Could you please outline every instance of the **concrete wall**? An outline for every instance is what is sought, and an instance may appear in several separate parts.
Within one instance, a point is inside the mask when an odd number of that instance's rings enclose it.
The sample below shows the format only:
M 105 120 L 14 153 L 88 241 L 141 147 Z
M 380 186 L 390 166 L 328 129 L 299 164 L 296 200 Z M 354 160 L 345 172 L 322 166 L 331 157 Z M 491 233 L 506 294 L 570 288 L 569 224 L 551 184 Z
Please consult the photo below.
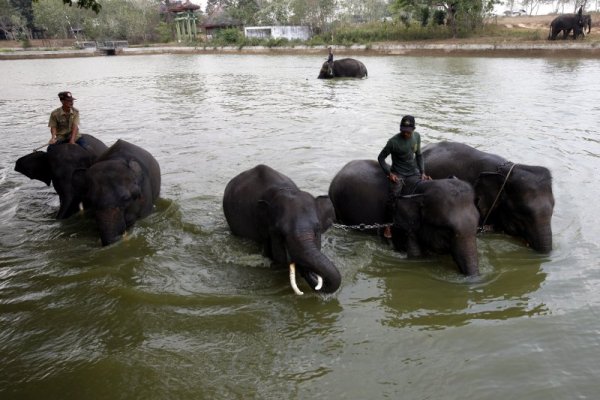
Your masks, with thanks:
M 289 40 L 297 39 L 304 40 L 308 40 L 311 36 L 310 28 L 306 26 L 259 26 L 255 27 L 244 27 L 244 33 L 246 37 L 255 38 L 272 38 L 276 39 L 281 38 L 285 38 Z

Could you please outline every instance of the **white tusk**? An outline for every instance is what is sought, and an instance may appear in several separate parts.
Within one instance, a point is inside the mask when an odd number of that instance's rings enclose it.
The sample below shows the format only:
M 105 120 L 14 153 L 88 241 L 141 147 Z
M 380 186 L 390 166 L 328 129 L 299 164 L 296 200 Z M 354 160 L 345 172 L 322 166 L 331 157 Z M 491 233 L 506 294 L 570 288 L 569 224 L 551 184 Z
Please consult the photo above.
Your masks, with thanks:
M 295 263 L 290 263 L 289 270 L 290 268 L 289 278 L 290 276 L 290 283 L 294 291 L 297 295 L 301 295 L 305 294 L 301 291 L 300 291 L 297 285 L 295 275 Z
M 315 290 L 317 291 L 321 289 L 323 285 L 323 279 L 318 274 L 317 277 L 317 285 L 315 286 Z

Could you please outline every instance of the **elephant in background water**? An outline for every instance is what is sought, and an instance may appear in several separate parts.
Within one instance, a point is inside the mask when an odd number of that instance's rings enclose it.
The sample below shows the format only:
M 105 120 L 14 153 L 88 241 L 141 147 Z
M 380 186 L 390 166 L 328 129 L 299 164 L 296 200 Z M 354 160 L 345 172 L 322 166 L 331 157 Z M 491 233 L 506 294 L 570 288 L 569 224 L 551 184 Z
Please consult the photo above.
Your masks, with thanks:
M 486 153 L 464 144 L 455 142 L 442 142 L 424 146 L 423 155 L 428 174 L 435 179 L 441 178 L 451 174 L 469 183 L 474 188 L 476 205 L 481 215 L 480 224 L 490 225 L 497 231 L 502 231 L 510 235 L 523 238 L 534 250 L 545 253 L 552 250 L 552 234 L 551 221 L 555 202 L 552 190 L 552 179 L 550 171 L 544 167 L 510 163 L 504 158 L 494 154 Z
M 333 61 L 332 65 L 328 62 L 324 62 L 317 79 L 329 79 L 339 77 L 345 77 L 360 78 L 367 77 L 368 74 L 365 65 L 360 61 L 350 58 L 346 58 L 334 61 Z
M 394 204 L 392 236 L 392 242 L 396 250 L 406 251 L 408 257 L 417 257 L 428 253 L 451 254 L 460 271 L 466 275 L 475 275 L 479 274 L 476 241 L 477 223 L 479 215 L 474 203 L 474 191 L 466 182 L 455 179 L 442 179 L 438 180 L 419 181 L 412 194 L 397 197 Z M 388 197 L 388 180 L 376 160 L 354 160 L 345 165 L 336 175 L 330 184 L 329 195 L 335 209 L 337 221 L 348 225 L 371 224 L 382 224 L 390 222 L 386 218 L 386 204 Z
M 81 193 L 74 189 L 72 182 L 72 176 L 75 170 L 89 168 L 108 147 L 101 141 L 91 135 L 81 134 L 85 141 L 85 147 L 69 143 L 50 146 L 47 152 L 37 151 L 16 160 L 15 171 L 19 172 L 32 179 L 40 180 L 49 186 L 51 182 L 60 198 L 60 206 L 56 219 L 65 219 L 77 212 L 82 201 Z
M 560 15 L 553 19 L 550 25 L 550 30 L 548 40 L 555 40 L 562 30 L 563 34 L 563 40 L 567 38 L 572 29 L 573 33 L 573 39 L 575 40 L 579 35 L 584 36 L 584 28 L 586 24 L 589 24 L 588 34 L 591 29 L 591 15 L 582 16 L 582 8 L 581 6 L 576 14 L 566 14 Z
M 308 193 L 300 190 L 290 178 L 265 165 L 259 165 L 234 177 L 226 186 L 223 199 L 223 209 L 228 225 L 234 235 L 250 239 L 263 245 L 264 254 L 279 265 L 290 265 L 290 281 L 296 293 L 301 294 L 295 283 L 295 267 L 314 290 L 326 293 L 334 293 L 341 285 L 341 275 L 335 266 L 321 251 L 321 234 L 331 226 L 334 218 L 333 206 L 327 196 L 314 197 Z

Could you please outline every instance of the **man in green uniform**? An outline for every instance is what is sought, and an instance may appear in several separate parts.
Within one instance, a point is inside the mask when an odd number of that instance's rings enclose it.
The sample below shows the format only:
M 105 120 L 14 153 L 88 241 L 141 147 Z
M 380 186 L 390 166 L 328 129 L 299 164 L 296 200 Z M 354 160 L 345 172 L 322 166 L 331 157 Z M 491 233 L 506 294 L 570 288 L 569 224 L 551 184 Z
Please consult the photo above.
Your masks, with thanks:
M 401 194 L 412 192 L 417 184 L 422 180 L 432 179 L 425 174 L 424 163 L 421 151 L 421 142 L 419 133 L 415 131 L 415 121 L 414 117 L 410 115 L 406 115 L 401 119 L 400 126 L 400 132 L 389 139 L 386 145 L 380 153 L 377 160 L 390 182 L 388 203 L 386 205 L 386 211 L 391 221 L 392 217 L 392 210 L 394 199 Z M 389 226 L 385 228 L 384 237 L 391 238 L 391 230 Z M 392 163 L 391 167 L 385 162 L 386 158 L 391 154 L 392 158 Z
M 62 104 L 62 106 L 56 109 L 51 113 L 48 125 L 51 131 L 51 138 L 49 142 L 49 146 L 66 143 L 84 145 L 83 140 L 79 131 L 79 111 L 72 106 L 75 99 L 70 92 L 64 91 L 57 94 Z

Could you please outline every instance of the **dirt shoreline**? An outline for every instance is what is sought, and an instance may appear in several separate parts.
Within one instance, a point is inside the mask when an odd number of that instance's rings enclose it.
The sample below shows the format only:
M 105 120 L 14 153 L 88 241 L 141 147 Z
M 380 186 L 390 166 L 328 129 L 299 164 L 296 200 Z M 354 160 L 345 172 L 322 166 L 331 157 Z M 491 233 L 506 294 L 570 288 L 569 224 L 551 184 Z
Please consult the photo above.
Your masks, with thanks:
M 587 58 L 600 58 L 600 44 L 593 42 L 530 42 L 512 43 L 508 42 L 488 43 L 480 43 L 436 42 L 430 43 L 404 42 L 382 43 L 367 45 L 339 46 L 333 46 L 336 56 L 381 55 L 400 56 L 475 56 L 510 57 L 564 57 Z M 149 47 L 131 47 L 120 50 L 116 56 L 135 55 L 170 54 L 246 54 L 269 55 L 309 54 L 326 54 L 326 46 L 267 47 L 263 46 L 243 47 L 217 47 L 205 46 L 201 47 L 185 46 L 153 46 Z M 90 57 L 100 57 L 107 55 L 93 50 L 80 50 L 71 48 L 51 49 L 14 49 L 0 52 L 0 60 L 59 58 Z
M 333 46 L 336 57 L 381 55 L 400 56 L 449 56 L 482 57 L 552 57 L 575 58 L 600 58 L 600 30 L 598 24 L 599 16 L 594 12 L 592 32 L 583 40 L 523 40 L 517 37 L 476 37 L 465 39 L 456 39 L 401 42 L 383 42 L 366 45 L 340 46 Z M 167 45 L 133 46 L 124 49 L 116 56 L 163 54 L 237 54 L 282 55 L 313 54 L 326 56 L 326 46 L 267 47 L 263 46 L 246 47 L 218 47 L 205 44 L 195 46 Z M 106 54 L 92 50 L 75 50 L 73 38 L 61 40 L 33 40 L 29 49 L 20 48 L 21 43 L 16 41 L 0 41 L 0 60 L 107 56 Z M 540 32 L 541 37 L 546 37 L 549 24 L 555 15 L 538 16 L 495 17 L 487 23 L 509 30 L 534 31 Z

